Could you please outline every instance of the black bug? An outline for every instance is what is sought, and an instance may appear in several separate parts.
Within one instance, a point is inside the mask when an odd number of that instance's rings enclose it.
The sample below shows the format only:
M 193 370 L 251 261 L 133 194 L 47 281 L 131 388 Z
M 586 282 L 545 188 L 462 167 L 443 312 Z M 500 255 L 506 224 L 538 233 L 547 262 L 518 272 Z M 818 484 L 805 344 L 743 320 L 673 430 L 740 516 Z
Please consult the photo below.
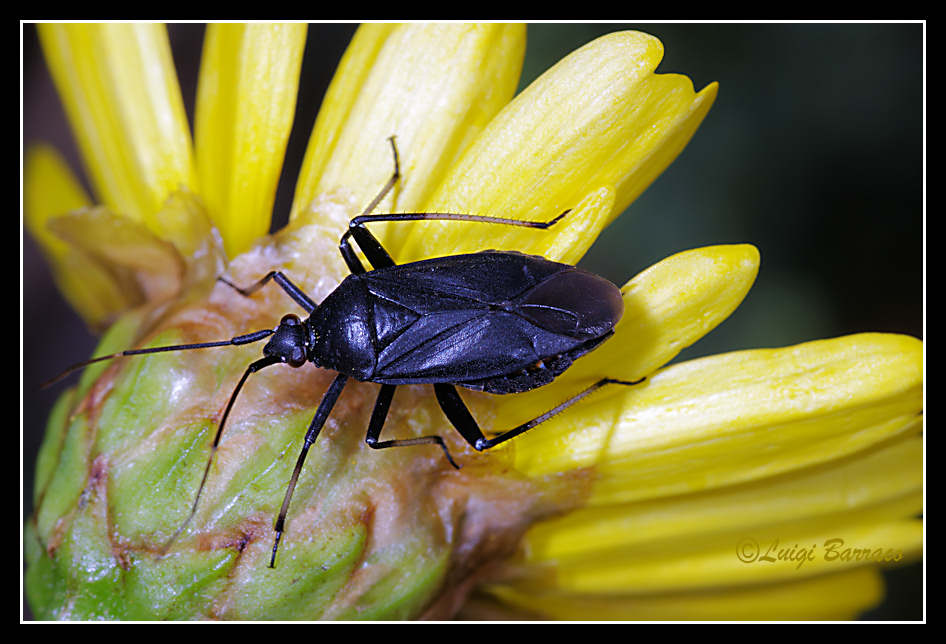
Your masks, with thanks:
M 381 384 L 367 430 L 366 444 L 375 449 L 428 444 L 439 446 L 452 467 L 458 467 L 440 435 L 384 440 L 379 439 L 397 385 L 430 383 L 449 422 L 472 447 L 481 452 L 522 434 L 607 384 L 633 385 L 640 382 L 603 378 L 544 414 L 490 438 L 485 436 L 457 392 L 456 386 L 497 394 L 524 392 L 550 383 L 576 360 L 609 338 L 624 309 L 620 290 L 604 278 L 565 264 L 517 252 L 491 250 L 397 265 L 365 225 L 373 221 L 458 220 L 546 229 L 560 220 L 568 211 L 545 223 L 451 213 L 370 214 L 399 180 L 398 152 L 391 136 L 395 169 L 393 175 L 360 216 L 353 218 L 338 247 L 351 273 L 318 305 L 280 271 L 272 271 L 245 289 L 223 278 L 218 278 L 247 298 L 273 280 L 309 315 L 306 319 L 286 314 L 275 329 L 266 329 L 220 341 L 130 350 L 77 363 L 57 378 L 88 364 L 117 357 L 252 343 L 268 338 L 262 357 L 249 365 L 233 390 L 220 421 L 197 494 L 188 518 L 168 543 L 168 548 L 193 518 L 228 417 L 248 375 L 280 362 L 297 368 L 309 362 L 339 372 L 323 396 L 309 426 L 277 518 L 270 567 L 274 564 L 293 491 L 306 457 L 349 378 Z M 349 243 L 352 238 L 373 268 L 367 271 Z

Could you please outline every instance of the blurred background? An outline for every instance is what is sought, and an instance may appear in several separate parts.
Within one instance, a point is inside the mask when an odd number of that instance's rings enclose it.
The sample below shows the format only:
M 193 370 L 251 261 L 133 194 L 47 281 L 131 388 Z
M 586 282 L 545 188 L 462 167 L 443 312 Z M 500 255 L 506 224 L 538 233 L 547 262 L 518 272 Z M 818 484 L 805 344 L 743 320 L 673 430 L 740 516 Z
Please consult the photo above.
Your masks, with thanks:
M 862 331 L 884 331 L 923 336 L 925 318 L 924 171 L 925 46 L 923 24 L 539 24 L 531 25 L 521 89 L 566 54 L 604 33 L 633 28 L 660 37 L 666 53 L 657 71 L 687 74 L 698 90 L 714 80 L 721 85 L 715 105 L 684 152 L 625 213 L 606 230 L 580 265 L 621 284 L 648 266 L 676 252 L 704 245 L 748 242 L 760 249 L 762 261 L 758 280 L 741 307 L 715 331 L 682 353 L 678 360 L 738 349 L 779 346 Z M 22 359 L 23 501 L 25 518 L 31 511 L 32 467 L 42 436 L 46 414 L 62 389 L 38 390 L 39 384 L 66 366 L 91 356 L 97 340 L 59 296 L 35 244 L 23 233 L 22 223 Z M 324 92 L 356 26 L 346 24 L 310 25 L 296 117 L 274 211 L 274 230 L 287 222 L 295 177 Z M 23 144 L 44 141 L 55 144 L 81 174 L 81 162 L 42 56 L 33 25 L 23 25 Z M 888 599 L 865 619 L 923 619 L 922 567 L 918 564 L 887 572 Z M 200 23 L 169 26 L 175 61 L 191 123 L 204 28 Z

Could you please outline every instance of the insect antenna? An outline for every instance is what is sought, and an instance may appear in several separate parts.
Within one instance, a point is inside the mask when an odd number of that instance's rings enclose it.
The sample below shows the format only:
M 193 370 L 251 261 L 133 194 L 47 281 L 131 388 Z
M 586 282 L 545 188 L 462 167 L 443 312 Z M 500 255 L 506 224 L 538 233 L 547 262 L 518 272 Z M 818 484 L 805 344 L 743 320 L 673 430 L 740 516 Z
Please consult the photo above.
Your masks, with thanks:
M 72 365 L 56 376 L 42 383 L 39 388 L 46 388 L 58 382 L 70 374 L 87 366 L 99 362 L 114 359 L 119 357 L 139 355 L 163 352 L 247 344 L 261 340 L 273 334 L 274 330 L 266 329 L 260 331 L 235 337 L 229 340 L 177 345 L 139 349 L 128 350 L 108 355 L 92 358 Z
M 95 357 L 72 365 L 53 378 L 42 383 L 41 387 L 45 388 L 59 381 L 75 371 L 95 363 L 122 357 L 166 352 L 248 344 L 262 340 L 274 334 L 272 328 L 258 331 L 226 340 L 127 350 L 108 355 Z M 231 395 L 220 420 L 198 490 L 187 518 L 180 526 L 161 550 L 162 557 L 189 524 L 196 512 L 201 495 L 209 475 L 210 469 L 228 417 L 238 395 L 250 374 L 263 368 L 282 361 L 280 357 L 270 355 L 251 363 L 245 371 Z

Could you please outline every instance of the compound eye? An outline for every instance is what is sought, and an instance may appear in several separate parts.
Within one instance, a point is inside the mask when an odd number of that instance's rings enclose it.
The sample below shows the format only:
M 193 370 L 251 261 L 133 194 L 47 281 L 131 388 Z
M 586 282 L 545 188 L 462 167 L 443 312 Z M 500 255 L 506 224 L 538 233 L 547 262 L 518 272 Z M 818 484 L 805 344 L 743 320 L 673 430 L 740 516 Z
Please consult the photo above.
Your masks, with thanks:
M 300 324 L 300 320 L 297 315 L 291 314 L 286 314 L 281 320 L 280 325 L 292 326 L 296 326 Z

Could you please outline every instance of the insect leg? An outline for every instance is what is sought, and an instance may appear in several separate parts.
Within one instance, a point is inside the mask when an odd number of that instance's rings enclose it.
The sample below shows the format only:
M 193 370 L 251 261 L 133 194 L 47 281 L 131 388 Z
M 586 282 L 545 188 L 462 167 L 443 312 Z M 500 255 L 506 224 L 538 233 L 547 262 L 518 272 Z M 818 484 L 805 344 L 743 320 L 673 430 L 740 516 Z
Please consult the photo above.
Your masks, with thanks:
M 546 421 L 602 387 L 610 384 L 635 385 L 646 380 L 628 381 L 604 378 L 550 410 L 529 421 L 509 430 L 503 432 L 492 438 L 487 439 L 483 434 L 453 385 L 439 384 L 434 385 L 438 402 L 452 424 L 469 444 L 479 451 L 488 449 L 513 438 Z
M 212 463 L 217 451 L 227 419 L 238 395 L 249 375 L 261 369 L 279 362 L 277 357 L 265 357 L 250 364 L 235 387 L 226 406 L 213 441 L 208 459 L 193 503 L 189 515 L 162 549 L 162 554 L 166 553 L 193 518 L 196 512 L 202 492 L 207 481 Z
M 565 211 L 549 221 L 534 221 L 456 213 L 404 213 L 370 214 L 393 188 L 400 176 L 398 154 L 393 135 L 388 139 L 391 145 L 394 159 L 394 172 L 386 184 L 360 215 L 350 221 L 349 228 L 343 235 L 339 244 L 339 249 L 352 274 L 364 273 L 365 269 L 355 254 L 349 243 L 349 238 L 353 238 L 374 269 L 396 265 L 394 261 L 378 240 L 364 225 L 370 222 L 397 221 L 439 220 L 466 221 L 547 229 L 564 217 L 570 210 Z
M 364 214 L 350 220 L 349 229 L 343 234 L 339 248 L 352 273 L 364 272 L 364 268 L 357 259 L 349 245 L 348 238 L 352 236 L 375 269 L 396 265 L 393 260 L 374 235 L 365 227 L 366 223 L 374 222 L 395 221 L 443 220 L 475 222 L 517 226 L 541 229 L 547 229 L 564 217 L 571 210 L 567 210 L 550 220 L 542 222 L 456 213 L 436 213 L 432 212 L 416 213 Z
M 381 190 L 363 211 L 361 215 L 366 215 L 372 212 L 377 206 L 387 195 L 393 188 L 400 177 L 399 162 L 399 157 L 395 141 L 395 136 L 393 135 L 388 138 L 392 151 L 394 169 L 391 176 Z
M 425 444 L 434 444 L 439 445 L 450 464 L 456 469 L 460 469 L 451 456 L 442 437 L 434 435 L 408 439 L 395 439 L 378 442 L 396 387 L 396 385 L 383 384 L 380 389 L 370 421 L 365 443 L 374 449 L 382 449 L 401 446 L 409 446 Z
M 388 221 L 448 220 L 453 221 L 463 221 L 515 226 L 540 229 L 548 229 L 559 221 L 572 210 L 568 209 L 550 220 L 546 221 L 535 221 L 459 213 L 428 212 L 363 214 L 352 219 L 349 224 L 349 231 L 360 245 L 359 230 L 370 236 L 370 234 L 364 227 L 365 223 Z
M 350 229 L 342 237 L 339 244 L 339 250 L 347 266 L 352 274 L 364 274 L 366 270 L 350 245 L 347 238 L 352 235 Z M 379 260 L 379 265 L 372 263 L 375 268 L 382 266 L 393 266 L 394 262 L 375 238 L 375 243 L 383 255 L 375 257 Z M 387 263 L 382 259 L 387 256 Z
M 301 451 L 298 458 L 286 491 L 274 528 L 276 533 L 269 567 L 274 568 L 275 560 L 278 547 L 284 528 L 285 521 L 292 495 L 309 449 L 316 439 L 339 397 L 349 377 L 344 374 L 338 374 L 324 394 L 306 433 Z
M 248 297 L 250 296 L 271 280 L 275 281 L 280 287 L 308 313 L 312 313 L 317 306 L 300 288 L 293 283 L 280 271 L 270 271 L 268 274 L 249 287 L 241 288 L 223 277 L 218 277 L 218 280 L 226 284 L 241 294 Z
M 351 273 L 358 274 L 366 272 L 364 267 L 351 247 L 348 241 L 349 237 L 354 236 L 356 241 L 373 267 L 378 268 L 395 265 L 394 261 L 373 235 L 365 229 L 354 230 L 350 227 L 343 235 L 339 244 L 339 249 Z M 371 213 L 393 188 L 400 177 L 399 164 L 399 158 L 393 134 L 388 140 L 391 146 L 393 156 L 394 170 L 391 176 L 381 190 L 362 212 L 362 217 Z

